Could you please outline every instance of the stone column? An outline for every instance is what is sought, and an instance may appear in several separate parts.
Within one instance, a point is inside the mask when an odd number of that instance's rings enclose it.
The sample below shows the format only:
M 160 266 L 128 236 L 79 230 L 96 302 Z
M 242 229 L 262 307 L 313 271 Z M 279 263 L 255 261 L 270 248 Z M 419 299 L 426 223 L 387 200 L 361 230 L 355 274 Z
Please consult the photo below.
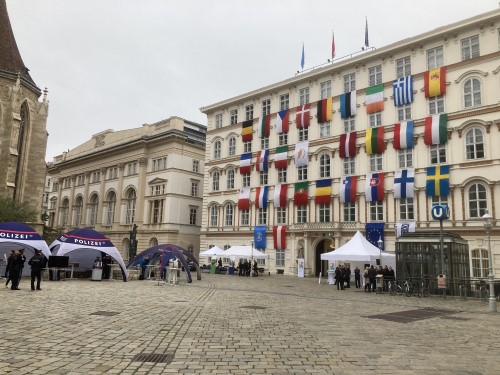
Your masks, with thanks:
M 82 211 L 81 226 L 85 226 L 88 224 L 87 219 L 87 207 L 88 201 L 89 187 L 91 172 L 85 172 L 85 184 L 83 197 L 82 204 Z
M 115 215 L 114 222 L 118 222 L 120 225 L 122 222 L 121 212 L 122 207 L 123 191 L 123 186 L 124 168 L 124 164 L 118 164 L 118 185 L 116 194 Z
M 139 225 L 144 223 L 146 221 L 144 217 L 145 213 L 144 212 L 144 208 L 146 192 L 147 183 L 146 179 L 148 162 L 148 158 L 139 158 L 139 171 L 137 199 L 136 202 L 136 214 L 135 223 Z

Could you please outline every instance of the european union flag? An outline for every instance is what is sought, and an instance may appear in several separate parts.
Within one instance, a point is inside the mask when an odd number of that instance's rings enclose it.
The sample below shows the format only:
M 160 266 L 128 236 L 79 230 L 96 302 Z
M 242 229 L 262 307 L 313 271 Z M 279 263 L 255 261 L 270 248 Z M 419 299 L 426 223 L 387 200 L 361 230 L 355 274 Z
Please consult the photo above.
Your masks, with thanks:
M 265 226 L 255 226 L 254 231 L 254 245 L 256 249 L 266 249 L 266 231 L 267 227 Z

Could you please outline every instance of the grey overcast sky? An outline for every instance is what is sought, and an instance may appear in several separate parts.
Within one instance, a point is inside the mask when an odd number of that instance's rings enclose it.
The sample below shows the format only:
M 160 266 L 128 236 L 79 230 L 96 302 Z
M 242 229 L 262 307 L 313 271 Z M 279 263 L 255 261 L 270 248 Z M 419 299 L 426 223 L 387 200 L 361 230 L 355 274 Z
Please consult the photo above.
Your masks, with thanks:
M 38 87 L 49 89 L 50 110 L 47 127 L 49 134 L 46 161 L 52 161 L 53 157 L 90 139 L 93 134 L 108 129 L 120 130 L 133 128 L 174 116 L 206 124 L 206 119 L 199 108 L 293 76 L 300 67 L 302 42 L 305 46 L 305 69 L 325 63 L 331 54 L 332 30 L 335 34 L 336 56 L 340 57 L 358 51 L 364 45 L 365 15 L 368 19 L 370 46 L 379 48 L 405 38 L 497 8 L 498 0 L 422 0 L 416 1 L 398 0 L 141 0 L 7 0 L 7 5 L 16 40 L 24 61 Z

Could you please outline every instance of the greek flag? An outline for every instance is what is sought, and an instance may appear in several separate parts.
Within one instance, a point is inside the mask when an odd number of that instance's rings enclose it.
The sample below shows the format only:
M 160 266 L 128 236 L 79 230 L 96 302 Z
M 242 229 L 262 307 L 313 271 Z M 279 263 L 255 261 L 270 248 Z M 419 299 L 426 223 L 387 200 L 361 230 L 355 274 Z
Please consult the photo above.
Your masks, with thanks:
M 409 76 L 402 77 L 398 79 L 393 81 L 394 95 L 393 93 L 394 99 L 394 105 L 399 106 L 411 103 L 413 102 L 413 80 L 411 75 L 407 75 Z

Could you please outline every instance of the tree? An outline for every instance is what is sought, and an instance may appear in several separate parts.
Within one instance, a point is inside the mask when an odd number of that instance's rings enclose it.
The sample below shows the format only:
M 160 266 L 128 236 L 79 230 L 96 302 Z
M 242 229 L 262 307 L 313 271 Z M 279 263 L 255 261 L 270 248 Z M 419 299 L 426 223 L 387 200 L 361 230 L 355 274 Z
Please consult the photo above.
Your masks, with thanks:
M 26 204 L 17 202 L 9 198 L 2 197 L 0 200 L 0 222 L 7 222 L 11 221 L 18 222 L 28 223 L 37 221 L 37 212 L 33 210 Z

